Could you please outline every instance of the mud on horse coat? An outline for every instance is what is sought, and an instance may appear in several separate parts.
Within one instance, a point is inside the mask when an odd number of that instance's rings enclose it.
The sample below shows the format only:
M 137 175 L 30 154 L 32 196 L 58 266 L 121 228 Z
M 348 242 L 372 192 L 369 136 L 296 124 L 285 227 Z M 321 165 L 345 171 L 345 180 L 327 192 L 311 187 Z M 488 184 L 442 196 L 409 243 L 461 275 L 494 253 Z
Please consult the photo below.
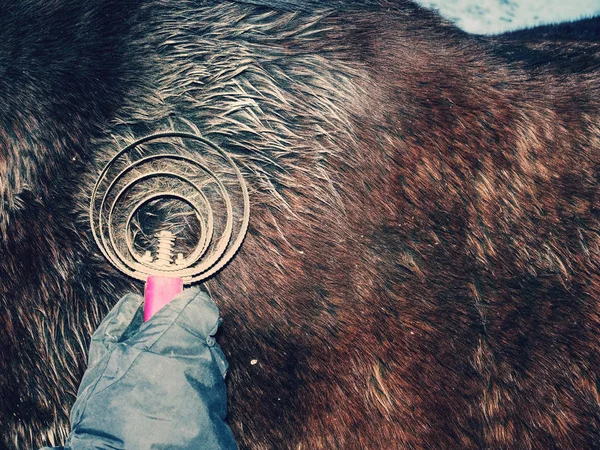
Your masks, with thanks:
M 225 318 L 220 341 L 232 365 L 229 377 L 230 423 L 242 449 L 295 449 L 584 449 L 600 447 L 600 241 L 599 232 L 600 88 L 598 36 L 593 22 L 491 38 L 466 35 L 434 14 L 405 1 L 339 2 L 275 2 L 270 6 L 222 1 L 30 1 L 0 2 L 0 424 L 0 449 L 21 449 L 61 442 L 67 431 L 67 418 L 84 366 L 89 336 L 103 315 L 125 291 L 141 288 L 109 266 L 92 242 L 86 211 L 91 186 L 104 162 L 122 145 L 156 130 L 182 130 L 200 133 L 223 147 L 243 170 L 253 198 L 250 230 L 240 254 L 208 285 Z

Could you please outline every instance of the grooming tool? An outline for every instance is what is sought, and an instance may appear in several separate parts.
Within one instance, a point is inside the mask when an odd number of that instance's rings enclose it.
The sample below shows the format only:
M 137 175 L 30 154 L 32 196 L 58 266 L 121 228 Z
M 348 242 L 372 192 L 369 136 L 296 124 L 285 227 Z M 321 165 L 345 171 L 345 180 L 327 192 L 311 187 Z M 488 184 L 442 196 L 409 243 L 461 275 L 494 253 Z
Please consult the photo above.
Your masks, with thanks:
M 239 169 L 230 156 L 214 143 L 198 135 L 184 132 L 164 132 L 144 137 L 124 147 L 104 167 L 93 189 L 89 208 L 90 224 L 95 241 L 106 259 L 123 273 L 139 280 L 146 280 L 144 320 L 148 319 L 183 289 L 183 285 L 201 282 L 215 274 L 229 262 L 240 248 L 248 227 L 249 217 L 249 198 L 247 186 Z M 150 233 L 142 225 L 155 219 L 162 228 Z M 196 230 L 196 244 L 190 243 L 190 236 L 180 236 L 184 230 Z M 169 214 L 183 220 L 178 227 L 170 222 Z M 148 221 L 141 218 L 145 210 Z

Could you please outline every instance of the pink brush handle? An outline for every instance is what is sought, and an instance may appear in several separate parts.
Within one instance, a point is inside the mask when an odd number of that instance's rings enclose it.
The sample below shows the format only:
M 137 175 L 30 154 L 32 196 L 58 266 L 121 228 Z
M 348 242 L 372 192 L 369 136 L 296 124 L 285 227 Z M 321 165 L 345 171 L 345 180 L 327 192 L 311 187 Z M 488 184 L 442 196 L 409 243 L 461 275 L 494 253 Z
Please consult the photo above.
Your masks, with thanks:
M 173 299 L 177 295 L 183 291 L 183 279 L 176 277 L 170 277 L 150 275 L 147 279 L 145 287 L 144 318 L 144 322 L 148 321 L 154 314 Z

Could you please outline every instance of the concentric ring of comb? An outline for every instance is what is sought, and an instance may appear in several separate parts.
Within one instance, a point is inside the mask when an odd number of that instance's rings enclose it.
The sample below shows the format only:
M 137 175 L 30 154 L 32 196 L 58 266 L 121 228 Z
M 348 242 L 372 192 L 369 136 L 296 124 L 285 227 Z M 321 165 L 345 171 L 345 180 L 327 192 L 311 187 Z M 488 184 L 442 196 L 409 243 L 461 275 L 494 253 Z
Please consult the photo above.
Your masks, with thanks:
M 228 263 L 240 247 L 248 227 L 249 217 L 249 202 L 248 189 L 240 171 L 230 156 L 212 142 L 195 134 L 180 132 L 156 133 L 138 140 L 119 151 L 103 169 L 93 189 L 89 211 L 91 227 L 95 241 L 105 257 L 123 273 L 140 280 L 145 280 L 151 275 L 180 278 L 187 284 L 202 281 L 213 275 Z M 155 220 L 160 228 L 150 232 L 142 226 L 153 221 L 158 215 L 155 211 L 167 212 L 164 221 Z M 189 236 L 181 236 L 182 223 L 195 231 L 195 244 Z M 139 219 L 144 210 L 147 215 Z

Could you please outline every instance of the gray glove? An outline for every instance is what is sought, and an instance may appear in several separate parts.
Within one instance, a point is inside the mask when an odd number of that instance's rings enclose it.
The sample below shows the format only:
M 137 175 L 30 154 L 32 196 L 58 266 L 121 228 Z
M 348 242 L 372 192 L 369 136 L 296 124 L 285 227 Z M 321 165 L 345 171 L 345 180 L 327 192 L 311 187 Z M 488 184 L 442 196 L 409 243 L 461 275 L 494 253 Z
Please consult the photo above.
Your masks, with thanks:
M 75 450 L 92 449 L 121 449 L 132 450 L 169 449 L 237 449 L 232 433 L 225 421 L 226 411 L 226 393 L 224 379 L 227 369 L 227 362 L 214 337 L 220 323 L 218 309 L 207 294 L 197 289 L 188 289 L 157 313 L 147 323 L 142 323 L 142 296 L 130 294 L 124 297 L 106 317 L 92 337 L 87 369 L 80 386 L 77 399 L 71 413 L 72 432 L 65 445 L 65 449 Z

